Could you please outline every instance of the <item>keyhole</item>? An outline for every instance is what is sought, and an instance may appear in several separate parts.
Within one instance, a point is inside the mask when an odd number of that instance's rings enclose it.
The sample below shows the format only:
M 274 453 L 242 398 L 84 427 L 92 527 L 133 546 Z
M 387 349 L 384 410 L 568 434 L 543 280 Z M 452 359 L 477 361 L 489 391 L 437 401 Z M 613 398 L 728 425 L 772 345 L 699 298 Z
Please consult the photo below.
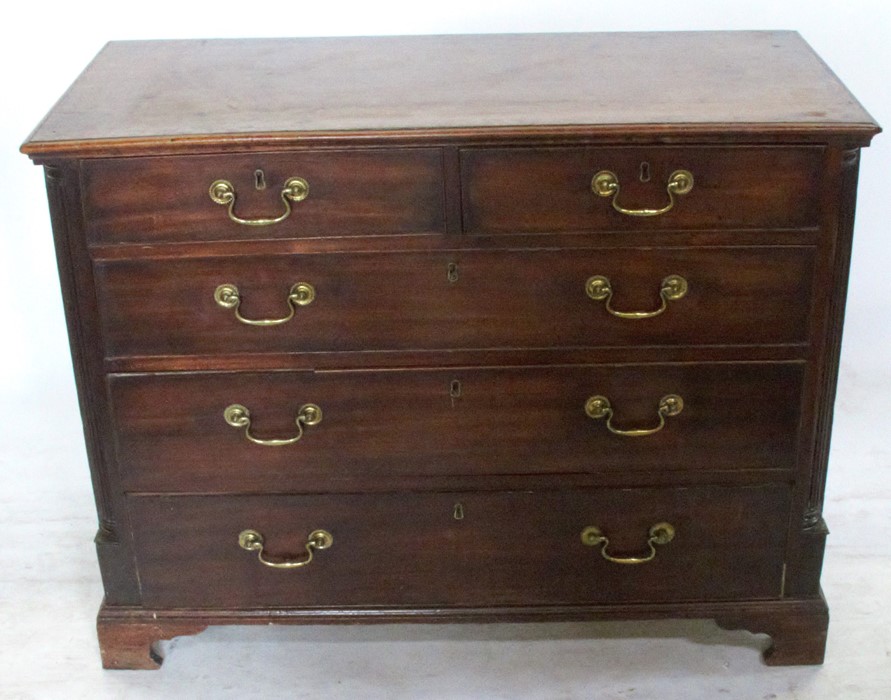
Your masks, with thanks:
M 456 379 L 452 380 L 449 386 L 449 394 L 452 408 L 454 408 L 456 404 L 456 400 L 460 398 L 462 393 L 462 389 L 461 382 Z
M 464 520 L 464 513 L 463 504 L 459 502 L 454 505 L 453 514 L 453 518 L 456 520 Z
M 650 166 L 648 162 L 642 162 L 640 165 L 640 182 L 648 182 L 650 179 Z
M 257 169 L 254 173 L 254 182 L 256 190 L 264 190 L 267 186 L 263 169 Z
M 455 283 L 458 279 L 458 264 L 453 262 L 448 264 L 447 269 L 447 278 L 450 283 Z

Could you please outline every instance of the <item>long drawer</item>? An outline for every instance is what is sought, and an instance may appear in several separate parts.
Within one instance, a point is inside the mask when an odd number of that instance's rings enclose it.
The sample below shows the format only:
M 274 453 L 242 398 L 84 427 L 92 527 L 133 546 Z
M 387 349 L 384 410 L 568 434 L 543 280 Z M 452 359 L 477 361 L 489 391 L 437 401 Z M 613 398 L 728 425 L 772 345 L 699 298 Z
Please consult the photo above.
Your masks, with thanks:
M 478 148 L 461 151 L 464 230 L 480 234 L 618 230 L 772 228 L 804 228 L 818 226 L 821 214 L 820 196 L 824 149 L 817 147 L 688 147 L 644 146 L 628 147 Z M 606 178 L 596 187 L 597 174 Z
M 435 370 L 229 373 L 115 375 L 108 380 L 120 471 L 126 491 L 212 493 L 314 491 L 380 487 L 380 483 L 422 483 L 425 477 L 528 474 L 621 473 L 630 479 L 651 473 L 765 469 L 792 470 L 795 460 L 803 364 L 792 362 L 490 368 Z M 257 444 L 262 442 L 291 440 L 290 444 Z M 653 431 L 648 434 L 621 434 L 630 431 Z
M 349 151 L 334 150 L 155 158 L 100 159 L 84 161 L 82 174 L 88 239 L 90 243 L 146 243 L 344 236 L 443 231 L 445 222 L 441 155 L 438 148 L 372 149 Z M 290 179 L 299 177 L 305 184 L 297 187 L 293 201 L 283 194 Z M 211 184 L 226 181 L 233 201 L 220 189 L 216 201 L 211 197 Z M 269 223 L 257 225 L 258 218 Z
M 100 261 L 95 268 L 107 356 L 526 347 L 580 347 L 640 345 L 791 344 L 806 342 L 812 289 L 813 247 L 581 249 L 570 252 L 549 250 L 291 255 L 147 260 Z M 262 327 L 246 322 L 289 320 Z
M 358 495 L 203 497 L 130 497 L 130 512 L 144 606 L 236 608 L 303 606 L 469 606 L 768 598 L 780 595 L 785 534 L 790 498 L 788 486 L 775 485 L 739 488 L 705 487 L 698 488 L 469 493 L 421 493 Z M 268 566 L 259 557 L 275 564 L 306 562 L 310 537 L 317 544 L 307 565 L 287 569 Z M 614 559 L 650 559 L 634 564 L 607 560 Z

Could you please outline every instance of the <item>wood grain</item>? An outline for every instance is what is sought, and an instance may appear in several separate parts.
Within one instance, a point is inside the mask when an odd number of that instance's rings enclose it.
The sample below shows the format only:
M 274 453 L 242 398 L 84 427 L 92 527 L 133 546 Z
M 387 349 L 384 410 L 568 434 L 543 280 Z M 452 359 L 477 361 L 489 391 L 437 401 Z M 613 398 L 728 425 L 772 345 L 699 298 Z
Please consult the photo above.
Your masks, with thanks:
M 808 337 L 808 308 L 800 302 L 811 294 L 813 247 L 778 247 L 577 249 L 570 255 L 558 250 L 446 251 L 433 254 L 279 255 L 170 260 L 121 260 L 98 263 L 95 269 L 107 357 L 130 356 L 294 352 L 633 346 L 640 345 L 802 344 Z M 659 308 L 661 280 L 672 273 L 684 276 L 690 290 L 659 316 L 637 321 L 610 316 L 603 302 L 587 297 L 585 283 L 592 275 L 608 276 L 614 289 L 611 305 L 619 311 L 651 311 Z M 284 317 L 288 314 L 287 294 L 297 281 L 312 284 L 317 294 L 312 304 L 298 308 L 292 321 L 275 327 L 253 327 L 237 321 L 232 310 L 218 306 L 213 291 L 221 284 L 235 284 L 243 298 L 239 311 L 248 319 Z M 457 280 L 448 281 L 448 264 L 456 265 Z
M 436 605 L 441 606 L 711 600 L 778 597 L 781 583 L 782 549 L 789 497 L 788 487 L 777 485 L 745 488 L 701 488 L 480 493 L 433 493 L 318 496 L 195 497 L 132 497 L 135 541 L 146 605 L 221 608 L 308 606 Z M 238 533 L 250 527 L 264 535 L 270 558 L 299 558 L 309 532 L 322 527 L 334 536 L 333 547 L 317 553 L 308 567 L 288 571 L 268 568 L 238 545 Z M 581 544 L 581 529 L 594 523 L 611 536 L 611 552 L 628 556 L 645 553 L 648 529 L 659 521 L 669 521 L 678 530 L 674 540 L 660 548 L 654 561 L 633 567 L 605 561 L 597 548 Z M 464 519 L 453 518 L 455 503 L 463 504 Z
M 46 186 L 64 308 L 81 419 L 98 520 L 98 528 L 94 539 L 106 600 L 111 604 L 130 605 L 140 602 L 138 579 L 130 545 L 128 512 L 117 471 L 109 465 L 114 462 L 114 444 L 106 438 L 110 431 L 108 403 L 93 399 L 104 392 L 105 378 L 103 371 L 101 331 L 96 306 L 95 280 L 89 261 L 85 239 L 77 164 L 67 163 L 46 168 Z
M 820 221 L 820 189 L 823 154 L 822 148 L 724 147 L 629 147 L 469 149 L 461 150 L 464 228 L 474 234 L 615 230 L 647 231 L 660 229 L 795 228 L 814 226 Z M 620 186 L 619 205 L 633 209 L 658 209 L 670 203 L 665 187 L 672 173 L 680 168 L 691 172 L 695 181 L 691 192 L 677 196 L 673 210 L 657 217 L 636 217 L 615 212 L 610 199 L 598 196 L 591 191 L 592 176 L 604 169 L 616 174 Z M 646 182 L 641 181 L 642 165 L 646 162 Z
M 120 469 L 127 491 L 178 492 L 274 492 L 344 490 L 344 484 L 372 488 L 379 479 L 402 477 L 405 488 L 423 488 L 423 476 L 516 475 L 622 472 L 629 483 L 650 478 L 647 473 L 707 470 L 791 469 L 794 465 L 802 365 L 796 364 L 704 364 L 355 372 L 284 372 L 113 377 L 110 382 Z M 684 410 L 655 435 L 638 438 L 618 437 L 584 413 L 585 402 L 591 395 L 607 395 L 615 411 L 615 426 L 624 429 L 656 426 L 658 400 L 671 392 L 684 398 Z M 313 402 L 323 409 L 323 422 L 305 429 L 304 437 L 294 445 L 274 448 L 254 445 L 222 419 L 225 407 L 238 403 L 251 409 L 252 433 L 260 437 L 289 437 L 296 434 L 295 417 L 299 406 Z M 460 381 L 460 396 L 453 396 L 452 382 Z
M 104 159 L 83 163 L 84 202 L 89 243 L 155 243 L 163 242 L 274 239 L 321 236 L 343 236 L 444 231 L 444 219 L 442 158 L 438 149 L 360 149 L 353 151 L 322 151 L 172 158 Z M 207 193 L 211 183 L 222 178 L 232 183 L 236 193 L 235 214 L 242 218 L 272 218 L 285 212 L 280 191 L 290 177 L 301 177 L 309 183 L 308 198 L 292 204 L 292 214 L 282 223 L 256 227 L 235 223 L 228 218 L 227 207 L 214 202 Z M 255 187 L 255 170 L 262 169 L 267 188 L 259 191 Z
M 118 662 L 113 668 L 156 668 L 163 660 L 153 648 L 149 666 L 145 664 L 152 642 L 180 635 L 197 634 L 209 625 L 338 624 L 411 623 L 441 623 L 534 622 L 679 619 L 714 619 L 729 629 L 746 629 L 771 635 L 770 643 L 764 652 L 767 665 L 822 663 L 829 614 L 825 600 L 820 594 L 809 598 L 761 600 L 691 602 L 516 606 L 431 607 L 347 608 L 300 608 L 211 610 L 198 608 L 154 608 L 149 611 L 139 608 L 102 606 L 99 615 L 99 626 L 103 657 Z
M 97 544 L 106 597 L 97 625 L 106 667 L 157 668 L 153 641 L 226 623 L 549 620 L 702 617 L 772 635 L 768 663 L 821 663 L 828 619 L 818 582 L 827 530 L 821 514 L 852 235 L 858 152 L 880 128 L 797 34 L 786 32 L 692 32 L 673 34 L 591 34 L 111 43 L 21 148 L 46 169 L 52 221 L 100 523 Z M 220 177 L 236 184 L 239 215 L 268 217 L 280 211 L 279 186 L 291 175 L 309 179 L 310 195 L 283 224 L 256 229 L 232 223 L 206 191 Z M 678 167 L 693 171 L 695 186 L 666 215 L 648 219 L 624 216 L 590 192 L 591 176 L 601 168 L 618 173 L 623 206 L 653 208 L 666 203 L 665 180 Z M 336 543 L 300 572 L 272 571 L 236 544 L 239 530 L 261 529 L 273 558 L 298 555 L 311 528 L 329 528 Z M 661 519 L 675 524 L 678 535 L 652 562 L 632 568 L 609 563 L 578 537 L 584 525 L 602 526 L 619 555 L 644 554 L 647 529 Z M 588 276 L 609 276 L 616 310 L 658 308 L 660 282 L 671 273 L 688 278 L 689 293 L 656 319 L 616 319 L 583 291 Z M 301 403 L 321 404 L 324 420 L 288 449 L 257 446 L 223 421 L 223 408 L 236 402 L 249 406 L 258 437 L 289 437 Z M 236 284 L 247 318 L 282 316 L 294 282 L 314 284 L 317 298 L 286 325 L 263 329 L 244 326 L 212 299 L 218 284 Z M 659 397 L 680 393 L 686 408 L 654 436 L 624 439 L 584 414 L 584 402 L 595 393 L 610 397 L 619 429 L 652 427 Z M 268 189 L 253 187 L 260 167 Z
M 22 147 L 32 156 L 60 151 L 90 153 L 141 145 L 161 153 L 180 151 L 202 144 L 218 148 L 238 137 L 242 147 L 263 143 L 263 136 L 276 136 L 281 147 L 283 135 L 408 132 L 426 129 L 490 129 L 570 125 L 582 133 L 621 125 L 626 135 L 638 124 L 651 133 L 693 126 L 713 132 L 739 131 L 744 121 L 753 133 L 790 130 L 843 134 L 867 140 L 879 127 L 798 35 L 791 32 L 709 32 L 613 34 L 545 34 L 412 37 L 119 42 L 109 43 Z

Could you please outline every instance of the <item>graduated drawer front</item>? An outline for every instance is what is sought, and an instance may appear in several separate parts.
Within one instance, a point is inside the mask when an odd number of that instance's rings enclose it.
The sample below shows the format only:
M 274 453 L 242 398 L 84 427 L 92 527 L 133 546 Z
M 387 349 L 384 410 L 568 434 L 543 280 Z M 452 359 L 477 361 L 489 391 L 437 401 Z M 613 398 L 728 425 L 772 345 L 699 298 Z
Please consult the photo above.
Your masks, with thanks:
M 131 497 L 130 513 L 144 605 L 164 607 L 235 608 L 305 606 L 469 606 L 768 598 L 780 595 L 784 544 L 791 495 L 785 485 L 734 488 L 702 487 L 694 488 L 471 493 L 420 493 L 361 495 L 203 497 Z M 308 565 L 288 571 L 261 565 L 256 552 L 239 547 L 239 533 L 250 528 L 263 535 L 264 556 L 274 562 L 306 559 L 305 543 L 311 532 L 322 528 L 334 537 L 331 547 L 316 552 Z M 595 525 L 610 539 L 606 552 L 613 557 L 646 557 L 649 528 L 664 521 L 674 527 L 674 539 L 656 547 L 656 557 L 638 565 L 610 563 L 601 554 L 602 545 L 586 546 L 580 537 L 584 528 Z M 462 520 L 454 518 L 459 503 Z
M 120 471 L 126 491 L 216 493 L 345 490 L 359 486 L 376 489 L 424 483 L 424 477 L 611 472 L 642 480 L 649 473 L 794 468 L 803 363 L 716 363 L 486 369 L 116 375 L 109 379 Z M 296 417 L 301 406 L 314 403 L 322 409 L 322 421 L 315 425 L 302 425 L 302 439 L 286 446 L 257 445 L 248 440 L 244 429 L 227 424 L 223 410 L 235 404 L 249 408 L 251 435 L 259 439 L 289 439 L 297 435 Z M 660 399 L 672 394 L 682 397 L 682 412 L 665 417 L 665 428 L 649 436 L 621 436 L 609 432 L 605 418 L 588 417 L 585 404 L 591 396 L 606 396 L 614 412 L 610 425 L 620 430 L 658 427 Z
M 86 160 L 82 167 L 87 235 L 92 244 L 131 242 L 147 243 L 345 236 L 442 231 L 444 226 L 443 182 L 440 150 L 426 149 L 311 151 L 230 155 Z M 243 219 L 279 217 L 286 209 L 281 197 L 284 183 L 291 177 L 302 177 L 309 185 L 307 198 L 291 204 L 292 214 L 280 223 L 261 226 L 241 225 L 230 220 L 226 206 L 215 203 L 208 194 L 212 183 L 223 178 L 233 185 L 236 197 L 234 214 Z M 256 170 L 262 170 L 265 189 L 257 190 Z
M 814 249 L 809 247 L 742 247 L 738 248 L 584 249 L 568 251 L 456 251 L 436 253 L 333 254 L 106 261 L 95 264 L 106 356 L 259 353 L 315 351 L 446 349 L 461 348 L 732 344 L 793 344 L 807 341 Z M 618 312 L 658 310 L 663 279 L 672 274 L 685 277 L 689 288 L 684 298 L 667 302 L 667 311 L 651 319 L 624 319 L 609 314 L 604 300 L 591 299 L 586 292 L 586 281 L 597 274 L 608 278 L 614 291 L 609 306 Z M 297 307 L 293 320 L 274 327 L 254 327 L 238 321 L 233 310 L 219 306 L 213 294 L 220 284 L 235 284 L 242 300 L 238 311 L 249 320 L 284 317 L 289 313 L 288 292 L 298 282 L 311 284 L 316 296 L 309 305 Z M 449 264 L 455 265 L 454 281 L 449 281 Z
M 821 217 L 820 198 L 824 148 L 820 147 L 588 147 L 466 149 L 461 152 L 461 166 L 464 230 L 471 233 L 498 233 L 658 229 L 797 228 L 818 226 Z M 684 169 L 693 175 L 693 187 L 687 194 L 677 195 L 674 209 L 661 215 L 645 217 L 625 215 L 613 209 L 611 197 L 602 197 L 592 193 L 592 177 L 603 169 L 615 173 L 619 185 L 618 206 L 629 209 L 661 209 L 670 203 L 666 187 L 672 173 Z

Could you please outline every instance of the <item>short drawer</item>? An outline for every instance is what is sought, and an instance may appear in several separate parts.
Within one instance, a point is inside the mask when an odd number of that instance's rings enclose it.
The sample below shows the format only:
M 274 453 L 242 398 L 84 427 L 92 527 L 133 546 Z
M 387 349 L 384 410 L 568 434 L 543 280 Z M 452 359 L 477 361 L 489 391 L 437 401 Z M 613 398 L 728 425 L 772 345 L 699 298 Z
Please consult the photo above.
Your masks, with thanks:
M 331 236 L 345 236 L 442 231 L 444 226 L 442 162 L 438 148 L 340 151 L 309 151 L 231 155 L 86 160 L 82 167 L 87 238 L 94 244 L 237 240 Z M 217 203 L 209 196 L 212 183 L 222 180 L 228 181 L 235 203 Z M 305 192 L 298 187 L 297 201 L 285 200 L 285 183 L 292 178 L 302 178 L 309 187 Z M 281 222 L 256 225 L 257 221 L 282 218 Z M 236 223 L 231 215 L 253 223 Z
M 645 146 L 608 148 L 594 147 L 467 149 L 461 152 L 464 231 L 476 234 L 670 229 L 797 228 L 818 226 L 821 214 L 820 200 L 823 148 L 817 147 L 691 147 Z M 677 170 L 692 174 L 692 189 L 685 193 L 669 193 L 668 186 Z M 606 187 L 604 197 L 591 190 L 595 174 L 605 171 L 613 174 L 618 193 Z M 615 209 L 660 211 L 672 205 L 671 209 L 660 214 L 645 216 L 622 213 Z
M 423 484 L 428 477 L 531 474 L 616 473 L 644 481 L 648 474 L 734 470 L 792 470 L 795 461 L 803 362 L 634 365 L 479 369 L 115 375 L 109 381 L 120 473 L 127 492 L 276 492 L 392 488 Z M 231 405 L 248 409 L 249 424 L 224 414 Z M 257 444 L 251 440 L 293 440 L 287 445 Z M 319 416 L 302 408 L 311 404 L 320 408 Z M 636 430 L 651 430 L 649 435 L 619 434 Z
M 371 350 L 419 350 L 475 348 L 624 346 L 628 345 L 791 344 L 807 342 L 813 270 L 813 247 L 782 247 L 597 249 L 293 255 L 102 261 L 95 268 L 107 356 L 217 354 Z M 295 284 L 312 286 L 312 295 L 288 301 Z M 683 278 L 685 294 L 676 296 L 666 281 Z M 245 322 L 289 318 L 288 322 L 262 327 Z M 228 307 L 217 291 L 228 288 Z M 589 288 L 594 278 L 602 282 L 596 291 Z M 628 318 L 630 312 L 650 317 Z
M 606 603 L 769 598 L 780 596 L 785 535 L 790 501 L 788 486 L 777 486 L 474 493 L 418 493 L 367 495 L 204 497 L 133 497 L 129 506 L 144 605 L 161 607 L 238 608 L 305 606 L 395 606 L 418 607 Z M 274 568 L 262 563 L 307 562 L 307 542 L 319 529 L 332 536 L 329 541 L 313 538 L 327 547 L 312 548 L 312 560 L 300 568 Z M 263 539 L 260 552 L 256 535 L 249 541 L 239 535 L 251 530 Z M 606 559 L 649 559 L 633 566 Z

